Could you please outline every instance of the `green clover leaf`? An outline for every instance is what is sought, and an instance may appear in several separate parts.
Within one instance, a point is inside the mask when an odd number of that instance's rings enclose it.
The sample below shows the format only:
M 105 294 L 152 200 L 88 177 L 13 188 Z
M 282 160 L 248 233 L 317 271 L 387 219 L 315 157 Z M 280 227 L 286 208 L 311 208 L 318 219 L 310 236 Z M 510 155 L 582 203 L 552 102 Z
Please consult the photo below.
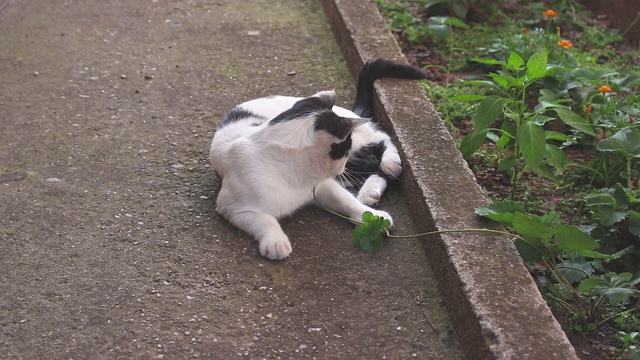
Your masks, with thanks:
M 352 241 L 353 245 L 369 253 L 372 253 L 380 251 L 383 245 L 383 239 L 382 235 L 386 233 L 386 229 L 391 225 L 390 221 L 380 216 L 374 215 L 368 211 L 363 213 L 362 218 L 362 224 L 357 227 L 353 232 Z

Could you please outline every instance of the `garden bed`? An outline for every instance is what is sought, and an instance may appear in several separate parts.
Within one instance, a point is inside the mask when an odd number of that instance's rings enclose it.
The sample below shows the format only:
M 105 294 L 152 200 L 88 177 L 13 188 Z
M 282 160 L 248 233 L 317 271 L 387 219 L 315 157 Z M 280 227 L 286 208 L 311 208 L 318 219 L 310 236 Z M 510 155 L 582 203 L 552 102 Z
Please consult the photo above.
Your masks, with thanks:
M 378 5 L 408 61 L 426 69 L 431 78 L 422 85 L 450 130 L 481 186 L 499 205 L 479 210 L 480 214 L 501 222 L 517 236 L 516 244 L 538 286 L 582 359 L 639 358 L 640 328 L 638 289 L 640 270 L 640 211 L 638 187 L 638 159 L 640 155 L 640 137 L 636 121 L 640 113 L 639 96 L 638 51 L 623 40 L 620 32 L 610 28 L 605 17 L 595 17 L 575 2 L 549 1 L 545 3 L 498 2 L 495 6 L 480 6 L 480 2 L 456 0 L 391 2 L 379 0 Z M 535 252 L 542 249 L 552 255 L 543 256 Z

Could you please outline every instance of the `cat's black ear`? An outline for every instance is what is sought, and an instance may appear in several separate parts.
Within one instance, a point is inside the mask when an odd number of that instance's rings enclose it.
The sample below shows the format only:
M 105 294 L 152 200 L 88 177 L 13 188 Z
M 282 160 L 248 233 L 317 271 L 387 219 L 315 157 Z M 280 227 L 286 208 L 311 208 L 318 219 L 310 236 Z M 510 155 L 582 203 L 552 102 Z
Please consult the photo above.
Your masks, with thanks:
M 311 97 L 314 97 L 319 98 L 322 104 L 323 105 L 328 109 L 330 109 L 335 105 L 336 101 L 336 95 L 335 91 L 324 91 L 316 93 Z
M 327 112 L 320 115 L 316 118 L 315 127 L 316 130 L 324 130 L 336 137 L 340 139 L 345 139 L 349 133 L 350 133 L 357 127 L 369 121 L 369 119 L 357 118 L 345 118 L 337 116 L 334 112 Z

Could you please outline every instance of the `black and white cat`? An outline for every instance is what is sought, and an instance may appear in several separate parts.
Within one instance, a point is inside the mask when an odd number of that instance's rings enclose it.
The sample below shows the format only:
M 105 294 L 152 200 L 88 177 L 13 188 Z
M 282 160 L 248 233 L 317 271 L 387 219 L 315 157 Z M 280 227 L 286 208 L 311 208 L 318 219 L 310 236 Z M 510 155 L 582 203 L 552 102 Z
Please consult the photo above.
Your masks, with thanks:
M 399 153 L 387 134 L 379 130 L 373 122 L 373 84 L 376 79 L 386 77 L 409 79 L 423 79 L 427 75 L 418 68 L 382 59 L 365 64 L 359 76 L 355 103 L 352 111 L 336 106 L 336 94 L 332 91 L 324 91 L 307 98 L 275 96 L 256 99 L 240 104 L 226 115 L 214 136 L 210 151 L 211 162 L 222 183 L 215 209 L 233 224 L 258 239 L 261 256 L 276 260 L 285 259 L 292 251 L 290 241 L 280 226 L 277 219 L 291 214 L 300 207 L 313 201 L 315 195 L 320 205 L 354 219 L 360 219 L 364 212 L 369 211 L 392 221 L 389 213 L 369 207 L 378 202 L 390 179 L 397 178 L 402 171 Z M 360 189 L 355 197 L 347 188 Z

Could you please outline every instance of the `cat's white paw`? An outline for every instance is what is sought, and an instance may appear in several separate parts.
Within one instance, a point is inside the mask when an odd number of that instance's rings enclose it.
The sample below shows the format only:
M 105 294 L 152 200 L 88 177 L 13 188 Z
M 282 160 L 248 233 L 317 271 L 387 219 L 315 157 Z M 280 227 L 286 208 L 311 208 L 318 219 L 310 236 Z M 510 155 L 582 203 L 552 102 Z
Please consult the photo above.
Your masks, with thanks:
M 372 206 L 378 203 L 380 199 L 382 194 L 374 189 L 363 189 L 358 193 L 357 200 L 361 203 L 365 205 Z
M 260 254 L 265 257 L 272 260 L 281 260 L 289 256 L 292 252 L 292 248 L 289 240 L 285 233 L 281 233 L 264 238 L 259 241 Z
M 362 204 L 370 206 L 374 205 L 378 203 L 387 185 L 387 181 L 383 177 L 376 175 L 371 175 L 366 181 L 358 193 L 357 200 Z
M 377 216 L 382 217 L 390 221 L 392 227 L 394 223 L 392 217 L 386 212 L 381 210 L 373 209 L 367 210 L 373 213 L 372 214 Z
M 390 175 L 394 177 L 399 177 L 402 172 L 401 160 L 398 153 L 386 151 L 383 155 L 380 165 L 381 169 L 385 174 Z

